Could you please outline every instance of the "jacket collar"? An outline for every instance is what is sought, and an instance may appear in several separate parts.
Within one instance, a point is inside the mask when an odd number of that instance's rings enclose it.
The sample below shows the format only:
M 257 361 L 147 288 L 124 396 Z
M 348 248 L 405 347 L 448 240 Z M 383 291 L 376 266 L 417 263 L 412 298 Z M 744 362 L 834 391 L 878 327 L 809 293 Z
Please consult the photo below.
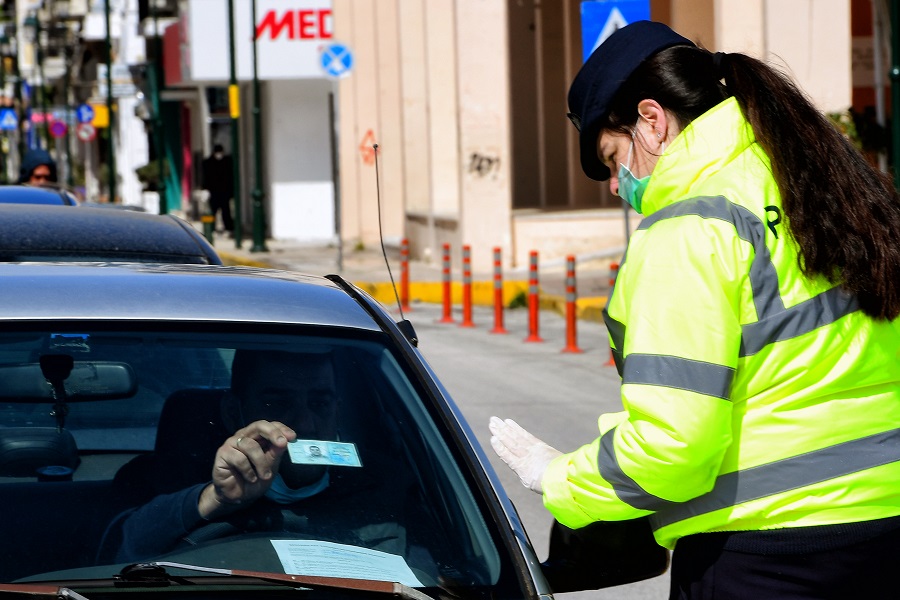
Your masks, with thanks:
M 676 137 L 660 158 L 654 169 L 643 198 L 643 215 L 647 216 L 680 200 L 695 196 L 691 191 L 718 172 L 756 142 L 751 128 L 745 119 L 736 100 L 732 97 L 725 100 L 694 120 Z

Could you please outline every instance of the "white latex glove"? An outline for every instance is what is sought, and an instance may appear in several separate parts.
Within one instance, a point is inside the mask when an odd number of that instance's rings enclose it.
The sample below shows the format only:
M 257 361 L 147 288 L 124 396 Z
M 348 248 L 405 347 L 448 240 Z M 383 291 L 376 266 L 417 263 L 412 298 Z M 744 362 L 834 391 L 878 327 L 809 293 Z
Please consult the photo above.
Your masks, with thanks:
M 534 436 L 510 419 L 503 420 L 497 417 L 491 416 L 489 423 L 489 429 L 492 435 L 490 442 L 497 455 L 518 475 L 523 485 L 535 492 L 543 494 L 541 481 L 545 471 L 550 462 L 562 453 Z

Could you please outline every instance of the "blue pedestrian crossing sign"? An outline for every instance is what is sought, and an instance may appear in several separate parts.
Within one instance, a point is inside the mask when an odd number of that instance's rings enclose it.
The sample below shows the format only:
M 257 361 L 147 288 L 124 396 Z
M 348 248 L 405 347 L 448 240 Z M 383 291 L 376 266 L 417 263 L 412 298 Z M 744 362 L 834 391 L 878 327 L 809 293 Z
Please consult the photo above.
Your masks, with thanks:
M 2 108 L 0 111 L 0 130 L 9 131 L 18 129 L 18 118 L 14 109 L 10 108 Z
M 76 110 L 76 117 L 79 123 L 89 123 L 94 119 L 95 113 L 92 107 L 88 104 L 81 104 Z
M 632 22 L 650 19 L 650 0 L 593 0 L 581 2 L 581 12 L 583 59 L 586 61 L 593 51 L 608 37 L 617 30 Z
M 321 54 L 321 65 L 325 74 L 329 77 L 334 78 L 340 78 L 348 76 L 353 66 L 353 56 L 349 47 L 345 45 L 337 43 L 333 43 L 324 47 Z

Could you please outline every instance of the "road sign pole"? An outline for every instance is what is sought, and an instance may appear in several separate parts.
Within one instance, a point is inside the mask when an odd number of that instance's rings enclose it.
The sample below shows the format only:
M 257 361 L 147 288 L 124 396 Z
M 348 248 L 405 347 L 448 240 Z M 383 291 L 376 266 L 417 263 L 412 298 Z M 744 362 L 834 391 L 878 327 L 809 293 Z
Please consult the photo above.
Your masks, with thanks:
M 72 157 L 73 151 L 71 140 L 71 136 L 68 130 L 70 107 L 69 101 L 70 93 L 69 79 L 71 72 L 71 65 L 72 49 L 68 47 L 64 50 L 65 72 L 63 81 L 64 117 L 67 127 L 65 137 L 66 159 L 66 182 L 69 188 L 74 188 L 74 178 Z
M 157 153 L 158 179 L 159 213 L 164 214 L 169 213 L 165 167 L 165 126 L 160 92 L 163 86 L 163 73 L 161 60 L 162 48 L 157 10 L 155 0 L 151 0 L 149 4 L 154 25 L 154 60 L 150 67 L 149 73 L 152 81 L 152 91 L 154 111 L 153 126 L 156 135 Z
M 252 193 L 253 201 L 253 244 L 250 252 L 263 252 L 268 251 L 265 242 L 265 213 L 263 204 L 264 196 L 262 189 L 262 157 L 261 128 L 260 87 L 258 76 L 257 38 L 255 29 L 256 25 L 256 0 L 251 0 L 252 22 L 254 29 L 252 44 L 253 70 L 253 85 L 254 93 L 253 108 L 255 160 L 255 185 Z
M 234 0 L 228 0 L 229 48 L 230 81 L 229 90 L 229 108 L 231 119 L 231 138 L 232 146 L 231 151 L 233 179 L 234 214 L 233 220 L 234 224 L 234 241 L 236 250 L 242 248 L 242 194 L 239 136 L 240 97 L 236 74 L 234 4 Z
M 108 138 L 108 155 L 107 159 L 108 173 L 108 203 L 115 203 L 117 178 L 115 154 L 115 117 L 113 109 L 112 80 L 112 56 L 110 0 L 104 0 L 105 23 L 106 33 L 105 39 L 107 72 L 106 76 L 107 92 L 106 96 L 107 108 L 109 115 L 107 130 Z

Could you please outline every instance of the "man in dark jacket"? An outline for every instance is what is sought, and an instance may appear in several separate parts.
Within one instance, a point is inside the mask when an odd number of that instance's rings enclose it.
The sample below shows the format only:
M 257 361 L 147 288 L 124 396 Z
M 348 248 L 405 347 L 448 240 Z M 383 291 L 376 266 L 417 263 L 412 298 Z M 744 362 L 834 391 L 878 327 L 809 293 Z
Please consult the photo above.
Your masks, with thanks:
M 234 194 L 233 175 L 233 162 L 231 156 L 225 156 L 223 145 L 215 144 L 212 155 L 205 159 L 202 164 L 202 188 L 208 191 L 210 195 L 209 200 L 211 214 L 215 217 L 221 210 L 221 217 L 226 232 L 233 233 L 234 225 L 231 213 L 230 202 Z
M 32 185 L 41 185 L 57 182 L 57 168 L 55 162 L 47 151 L 39 148 L 28 151 L 23 158 L 18 183 Z
M 226 437 L 216 452 L 208 480 L 174 493 L 161 495 L 117 518 L 104 545 L 117 545 L 116 562 L 132 562 L 158 556 L 185 544 L 194 545 L 216 538 L 261 531 L 303 533 L 317 539 L 382 549 L 402 555 L 406 534 L 397 523 L 400 515 L 412 511 L 402 503 L 406 489 L 403 474 L 379 468 L 384 459 L 369 455 L 364 469 L 357 454 L 345 462 L 320 454 L 320 444 L 338 440 L 339 404 L 333 353 L 298 353 L 278 351 L 237 350 L 232 368 L 232 388 L 220 407 Z M 299 439 L 309 456 L 307 461 L 288 454 L 287 443 Z M 392 472 L 390 480 L 382 474 Z

